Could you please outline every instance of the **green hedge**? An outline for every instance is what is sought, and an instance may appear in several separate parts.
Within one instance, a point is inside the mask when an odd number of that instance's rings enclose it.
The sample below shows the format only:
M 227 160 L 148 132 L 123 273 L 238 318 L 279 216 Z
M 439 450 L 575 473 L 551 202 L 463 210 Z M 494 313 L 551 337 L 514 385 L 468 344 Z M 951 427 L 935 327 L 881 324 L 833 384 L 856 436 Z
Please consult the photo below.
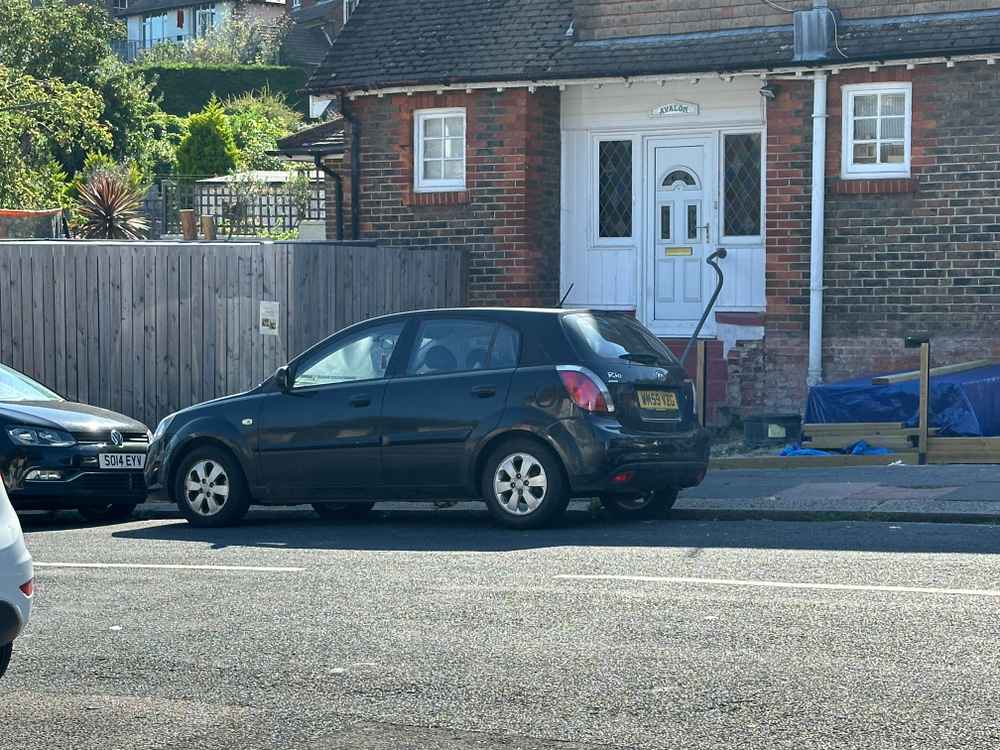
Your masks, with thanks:
M 253 90 L 260 90 L 266 87 L 273 93 L 283 93 L 292 107 L 307 115 L 308 96 L 299 93 L 307 81 L 307 72 L 299 68 L 280 66 L 220 65 L 213 66 L 185 64 L 148 66 L 141 68 L 148 78 L 156 80 L 155 90 L 162 98 L 162 109 L 169 113 L 182 116 L 201 110 L 214 94 L 221 100 Z

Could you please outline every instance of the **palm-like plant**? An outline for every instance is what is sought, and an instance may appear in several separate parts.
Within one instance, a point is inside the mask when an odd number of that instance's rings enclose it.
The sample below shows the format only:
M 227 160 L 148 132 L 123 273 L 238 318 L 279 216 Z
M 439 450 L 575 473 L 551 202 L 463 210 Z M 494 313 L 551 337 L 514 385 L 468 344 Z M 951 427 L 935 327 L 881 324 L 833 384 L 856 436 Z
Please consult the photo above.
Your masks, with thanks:
M 149 223 L 140 213 L 144 190 L 131 183 L 127 176 L 109 171 L 98 171 L 85 183 L 78 186 L 77 211 L 82 220 L 78 228 L 80 236 L 90 239 L 135 240 L 143 238 L 149 230 Z

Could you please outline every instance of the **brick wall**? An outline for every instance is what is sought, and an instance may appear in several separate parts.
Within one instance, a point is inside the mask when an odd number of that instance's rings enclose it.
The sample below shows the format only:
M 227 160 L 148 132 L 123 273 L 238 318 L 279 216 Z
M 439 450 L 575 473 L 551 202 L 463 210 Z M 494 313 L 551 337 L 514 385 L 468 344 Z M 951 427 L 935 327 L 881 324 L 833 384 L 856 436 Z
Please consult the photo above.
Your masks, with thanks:
M 825 294 L 825 371 L 830 379 L 914 364 L 914 354 L 901 348 L 904 335 L 925 330 L 933 334 L 932 351 L 936 361 L 958 361 L 1000 354 L 1000 151 L 1000 105 L 993 93 L 1000 84 L 1000 74 L 994 66 L 975 63 L 954 66 L 922 66 L 913 71 L 856 72 L 831 78 L 828 177 L 834 187 L 840 170 L 842 85 L 872 81 L 909 80 L 913 88 L 913 179 L 909 186 L 870 181 L 871 194 L 857 194 L 828 189 Z
M 791 15 L 776 9 L 758 0 L 576 0 L 577 33 L 580 39 L 599 39 L 662 34 L 678 34 L 791 24 Z M 832 0 L 831 6 L 837 8 L 847 18 L 868 18 L 987 9 L 996 8 L 996 0 Z M 812 6 L 812 0 L 784 0 L 778 4 L 791 9 L 806 9 Z
M 905 334 L 931 332 L 933 357 L 937 364 L 1000 355 L 1000 125 L 1000 105 L 992 94 L 1000 84 L 1000 71 L 981 62 L 954 66 L 922 66 L 913 71 L 893 67 L 873 73 L 853 71 L 829 78 L 824 320 L 824 379 L 828 381 L 914 367 L 915 353 L 902 347 Z M 800 410 L 804 404 L 808 343 L 812 83 L 780 81 L 778 97 L 767 106 L 767 234 L 765 342 L 740 345 L 729 352 L 729 406 L 744 412 Z M 842 85 L 900 80 L 913 82 L 912 180 L 840 181 Z
M 361 97 L 350 105 L 361 127 L 360 235 L 390 246 L 425 247 L 447 245 L 462 245 L 469 251 L 469 304 L 552 305 L 557 301 L 559 276 L 560 92 L 549 88 L 530 93 L 523 88 L 502 91 Z M 444 193 L 415 193 L 413 189 L 413 111 L 439 107 L 465 107 L 467 120 L 466 191 Z M 352 155 L 348 152 L 341 170 L 345 180 L 345 231 L 350 233 L 350 163 Z

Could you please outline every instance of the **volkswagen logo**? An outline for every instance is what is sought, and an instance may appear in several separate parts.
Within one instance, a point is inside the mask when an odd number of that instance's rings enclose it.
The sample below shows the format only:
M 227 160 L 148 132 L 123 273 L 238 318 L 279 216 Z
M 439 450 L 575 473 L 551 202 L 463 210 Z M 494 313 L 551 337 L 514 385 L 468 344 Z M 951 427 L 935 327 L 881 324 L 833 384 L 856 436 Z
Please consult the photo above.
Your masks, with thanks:
M 125 441 L 122 433 L 117 430 L 112 430 L 110 434 L 110 438 L 113 445 L 117 447 L 122 447 Z

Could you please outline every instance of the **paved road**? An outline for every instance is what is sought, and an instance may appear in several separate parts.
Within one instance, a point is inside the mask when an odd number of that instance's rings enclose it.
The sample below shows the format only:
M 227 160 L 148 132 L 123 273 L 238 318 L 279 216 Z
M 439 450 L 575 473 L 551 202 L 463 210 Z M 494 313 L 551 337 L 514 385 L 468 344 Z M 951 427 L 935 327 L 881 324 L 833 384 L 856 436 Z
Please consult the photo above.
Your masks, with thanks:
M 494 528 L 483 512 L 451 509 L 382 512 L 363 523 L 336 526 L 301 512 L 255 513 L 246 527 L 215 532 L 195 530 L 171 518 L 106 527 L 31 525 L 28 542 L 40 564 L 82 563 L 124 567 L 39 567 L 36 617 L 0 690 L 0 747 L 21 750 L 168 748 L 554 749 L 607 748 L 995 748 L 1000 746 L 1000 557 L 1000 528 L 962 525 L 665 521 L 613 525 L 576 510 L 562 528 L 521 534 Z

